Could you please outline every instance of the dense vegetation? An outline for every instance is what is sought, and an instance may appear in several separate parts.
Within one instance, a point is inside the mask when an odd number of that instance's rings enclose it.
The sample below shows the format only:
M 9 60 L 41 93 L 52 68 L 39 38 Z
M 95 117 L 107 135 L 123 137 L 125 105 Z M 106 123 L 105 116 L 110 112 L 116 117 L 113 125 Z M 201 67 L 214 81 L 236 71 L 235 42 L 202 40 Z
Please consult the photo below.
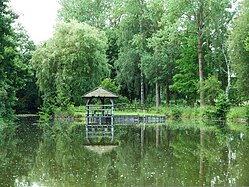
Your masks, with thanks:
M 56 108 L 65 108 L 82 104 L 81 95 L 97 86 L 102 85 L 123 96 L 122 101 L 144 105 L 154 106 L 177 104 L 188 106 L 206 106 L 215 105 L 218 113 L 220 106 L 228 106 L 228 103 L 220 103 L 220 101 L 229 102 L 235 106 L 241 104 L 247 105 L 249 98 L 249 71 L 249 46 L 249 0 L 243 0 L 238 3 L 233 0 L 193 0 L 189 1 L 181 0 L 98 0 L 94 1 L 80 0 L 59 0 L 61 7 L 58 16 L 60 21 L 55 28 L 54 36 L 36 47 L 21 26 L 13 26 L 17 16 L 8 5 L 8 0 L 0 0 L 0 94 L 0 121 L 11 119 L 14 113 L 28 113 L 37 112 L 38 106 L 47 113 L 53 113 Z
M 10 120 L 13 118 L 14 110 L 26 112 L 31 111 L 36 111 L 38 104 L 38 90 L 35 84 L 34 71 L 30 64 L 30 60 L 32 56 L 31 53 L 35 48 L 35 46 L 32 41 L 30 41 L 28 36 L 26 32 L 21 25 L 13 24 L 17 16 L 7 5 L 8 0 L 1 0 L 0 3 L 0 124 L 3 120 Z

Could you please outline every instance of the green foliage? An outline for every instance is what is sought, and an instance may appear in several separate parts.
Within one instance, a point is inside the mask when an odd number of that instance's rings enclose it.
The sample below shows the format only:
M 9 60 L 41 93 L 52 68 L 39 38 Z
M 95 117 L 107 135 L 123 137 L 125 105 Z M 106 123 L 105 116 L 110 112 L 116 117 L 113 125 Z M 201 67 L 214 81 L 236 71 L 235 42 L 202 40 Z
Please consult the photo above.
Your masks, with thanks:
M 78 21 L 80 22 L 84 22 L 90 25 L 98 28 L 102 28 L 102 29 L 106 27 L 106 22 L 109 21 L 110 23 L 110 11 L 112 10 L 111 6 L 112 6 L 114 1 L 112 0 L 100 0 L 96 1 L 82 0 L 59 0 L 60 6 L 61 4 L 61 8 L 59 11 L 59 17 L 63 20 L 67 22 L 68 22 L 73 19 Z
M 172 22 L 175 29 L 174 33 L 177 33 L 178 38 L 181 42 L 180 46 L 181 48 L 181 54 L 179 58 L 177 67 L 179 71 L 174 77 L 174 84 L 171 88 L 178 91 L 192 100 L 196 100 L 196 90 L 199 89 L 200 96 L 203 96 L 203 85 L 204 76 L 210 73 L 215 74 L 215 69 L 224 68 L 224 58 L 221 50 L 227 36 L 227 29 L 226 25 L 230 22 L 233 12 L 228 12 L 227 9 L 231 7 L 231 3 L 229 0 L 215 1 L 211 0 L 177 1 L 177 2 L 173 0 L 168 2 L 168 7 L 169 12 L 165 14 L 163 20 L 165 23 Z M 204 102 L 202 97 L 200 98 L 202 105 Z M 197 87 L 197 82 L 201 85 Z M 223 71 L 219 72 L 223 75 Z
M 118 58 L 114 64 L 117 70 L 117 80 L 122 86 L 122 90 L 125 90 L 130 99 L 138 99 L 141 95 L 141 85 L 146 87 L 149 77 L 153 76 L 151 82 L 155 82 L 155 77 L 149 72 L 157 72 L 160 66 L 154 63 L 158 58 L 153 59 L 152 51 L 147 47 L 148 40 L 156 30 L 162 13 L 162 7 L 158 6 L 163 2 L 157 1 L 133 1 L 119 1 L 119 7 L 116 7 L 117 9 L 113 11 L 114 15 L 118 16 L 119 20 L 120 20 L 114 30 L 118 39 L 117 43 L 119 50 Z M 156 74 L 162 77 L 163 75 Z M 148 61 L 148 56 L 150 58 Z M 143 75 L 144 72 L 146 76 Z
M 245 107 L 245 117 L 248 122 L 249 120 L 249 107 L 248 103 Z
M 13 28 L 14 22 L 17 17 L 8 6 L 8 0 L 2 0 L 0 3 L 0 63 L 0 118 L 7 120 L 13 119 L 14 109 L 16 105 L 17 98 L 17 94 L 19 90 L 23 89 L 28 81 L 30 67 L 27 63 L 26 57 L 23 52 L 27 49 L 28 51 L 28 46 L 22 46 L 18 41 L 19 36 L 18 29 Z
M 100 86 L 107 89 L 108 90 L 114 93 L 119 96 L 119 98 L 114 100 L 116 104 L 117 103 L 121 103 L 123 104 L 125 103 L 129 103 L 129 101 L 127 97 L 123 96 L 120 94 L 121 86 L 122 85 L 117 85 L 116 81 L 111 79 L 112 78 L 106 78 L 101 82 Z
M 245 107 L 239 106 L 235 106 L 231 107 L 231 108 L 228 114 L 227 113 L 227 118 L 232 120 L 238 118 L 236 119 L 240 118 L 244 118 L 246 114 L 246 112 Z
M 61 7 L 58 18 L 68 23 L 61 23 L 57 25 L 53 38 L 39 46 L 32 57 L 32 52 L 35 47 L 28 37 L 26 32 L 19 26 L 14 29 L 12 24 L 17 16 L 8 7 L 7 0 L 2 0 L 0 14 L 0 44 L 0 118 L 11 118 L 14 113 L 14 109 L 18 112 L 26 112 L 35 111 L 39 104 L 38 89 L 35 85 L 36 80 L 43 99 L 43 110 L 52 114 L 58 106 L 62 111 L 72 104 L 77 106 L 82 103 L 82 95 L 96 86 L 100 85 L 118 94 L 122 93 L 125 97 L 121 96 L 117 102 L 127 102 L 138 101 L 143 91 L 148 103 L 152 103 L 155 97 L 155 83 L 161 88 L 162 98 L 166 98 L 164 92 L 165 87 L 177 93 L 179 100 L 192 105 L 199 99 L 198 93 L 205 93 L 206 104 L 211 105 L 215 104 L 214 99 L 227 87 L 227 69 L 231 60 L 233 65 L 231 73 L 236 75 L 232 82 L 236 80 L 236 85 L 231 86 L 230 98 L 237 103 L 248 100 L 248 67 L 249 52 L 248 1 L 243 1 L 239 7 L 241 11 L 237 14 L 233 25 L 230 24 L 235 12 L 231 7 L 233 3 L 229 0 L 195 0 L 191 1 L 159 0 L 140 1 L 134 0 L 100 0 L 96 1 L 78 0 L 59 0 Z M 204 65 L 202 69 L 204 77 L 200 78 L 200 67 L 197 63 Z M 227 43 L 228 29 L 233 27 L 229 41 Z M 106 79 L 101 83 L 104 77 L 110 77 L 114 80 Z M 30 65 L 31 56 L 34 70 Z M 198 83 L 205 82 L 198 87 Z M 105 33 L 97 29 L 105 30 Z M 231 47 L 229 52 L 227 46 Z M 113 81 L 117 81 L 118 85 Z
M 182 113 L 181 110 L 176 107 L 174 107 L 171 111 L 171 116 L 173 119 L 177 119 L 181 118 Z
M 229 38 L 229 51 L 231 58 L 233 70 L 235 71 L 236 77 L 236 83 L 237 97 L 240 97 L 242 101 L 247 101 L 249 98 L 248 89 L 249 91 L 249 73 L 248 75 L 249 69 L 248 61 L 249 59 L 249 51 L 247 45 L 247 39 L 249 31 L 249 19 L 248 21 L 249 13 L 248 9 L 249 7 L 249 0 L 244 0 L 246 1 L 241 1 L 239 8 L 240 8 L 233 25 L 232 24 L 233 30 L 232 28 L 231 34 Z
M 204 82 L 204 87 L 203 87 L 205 95 L 205 102 L 210 105 L 211 105 L 215 104 L 215 100 L 218 96 L 219 95 L 224 92 L 221 88 L 221 83 L 213 74 L 212 76 L 208 76 L 208 77 Z
M 92 25 L 105 30 L 108 37 L 108 50 L 106 51 L 111 69 L 111 78 L 117 80 L 121 87 L 121 92 L 131 100 L 139 99 L 144 89 L 145 97 L 154 98 L 155 93 L 154 88 L 156 83 L 161 87 L 168 87 L 177 92 L 180 99 L 184 99 L 190 104 L 195 103 L 199 98 L 198 93 L 207 91 L 206 98 L 207 104 L 214 104 L 213 100 L 217 95 L 219 88 L 224 89 L 227 85 L 227 47 L 226 43 L 228 36 L 228 28 L 235 12 L 231 8 L 233 3 L 229 0 L 223 0 L 219 1 L 209 0 L 197 0 L 189 1 L 181 0 L 177 1 L 173 0 L 159 0 L 139 1 L 135 0 L 123 1 L 119 0 L 115 1 L 99 0 L 100 1 L 60 0 L 61 8 L 59 16 L 62 20 L 68 22 L 72 19 Z M 218 87 L 212 88 L 210 86 L 214 80 L 212 76 L 217 77 L 217 81 Z M 200 78 L 200 73 L 198 65 L 200 61 L 203 66 L 202 70 L 204 77 Z M 60 93 L 70 93 L 70 88 L 64 87 Z M 67 100 L 63 94 L 58 96 L 58 100 Z M 206 79 L 206 84 L 196 85 Z M 62 80 L 55 84 L 61 84 L 66 81 Z M 54 90 L 50 90 L 51 93 L 57 92 Z
M 249 32 L 248 35 L 245 40 L 244 42 L 246 51 L 249 51 Z
M 21 89 L 16 92 L 17 100 L 16 106 L 14 108 L 18 114 L 23 113 L 37 113 L 40 102 L 40 99 L 38 93 L 38 88 L 36 84 L 35 74 L 34 70 L 31 65 L 30 60 L 32 57 L 32 53 L 35 49 L 35 44 L 30 39 L 28 35 L 26 30 L 19 24 L 18 23 L 15 27 L 16 36 L 15 37 L 17 44 L 17 48 L 21 58 L 22 59 L 24 68 L 23 73 L 24 84 L 21 88 Z
M 153 107 L 148 109 L 149 112 L 153 114 L 156 113 L 159 115 L 164 115 L 170 119 L 178 119 L 180 118 L 184 120 L 189 119 L 193 120 L 197 119 L 201 119 L 202 117 L 202 112 L 200 108 L 187 106 L 176 105 L 173 105 L 169 106 L 161 106 L 157 108 L 155 108 Z
M 206 110 L 205 114 L 204 112 L 204 116 L 205 116 L 210 119 L 221 120 L 226 120 L 228 112 L 229 112 L 230 108 L 230 102 L 226 95 L 226 94 L 223 93 L 219 95 L 215 101 L 215 105 L 214 109 L 208 110 Z
M 57 118 L 69 119 L 73 117 L 75 113 L 75 107 L 72 105 L 68 105 L 70 106 L 65 107 L 67 108 L 63 107 L 57 107 L 54 112 L 54 117 Z
M 192 44 L 196 42 L 193 38 L 191 42 L 190 38 L 189 41 L 184 41 L 187 43 L 182 46 L 180 58 L 176 61 L 177 65 L 176 68 L 178 69 L 178 73 L 175 74 L 173 78 L 174 83 L 170 88 L 186 96 L 188 101 L 188 102 L 192 103 L 196 101 L 198 86 L 197 88 L 198 78 L 198 72 L 196 47 Z
M 215 102 L 216 112 L 216 117 L 217 117 L 221 119 L 226 119 L 226 116 L 230 109 L 230 104 L 229 100 L 225 94 L 223 93 L 224 94 L 220 94 Z
M 113 81 L 111 78 L 106 78 L 101 82 L 100 86 L 107 89 L 112 92 L 116 94 L 119 94 L 121 87 L 120 89 L 120 85 L 117 85 L 114 79 Z
M 50 115 L 50 111 L 49 111 L 45 109 L 41 109 L 43 110 L 39 111 L 39 113 L 38 113 L 40 117 L 38 121 L 41 123 L 47 123 L 51 121 L 52 120 L 52 116 Z
M 56 26 L 56 30 L 53 38 L 48 41 L 37 48 L 33 55 L 32 60 L 33 66 L 36 71 L 37 82 L 39 86 L 39 90 L 43 93 L 43 102 L 44 107 L 52 111 L 54 107 L 66 107 L 72 103 L 78 105 L 82 102 L 82 95 L 93 88 L 99 85 L 103 77 L 105 77 L 108 73 L 108 67 L 105 54 L 107 41 L 104 33 L 89 25 L 73 21 L 69 23 L 61 23 Z

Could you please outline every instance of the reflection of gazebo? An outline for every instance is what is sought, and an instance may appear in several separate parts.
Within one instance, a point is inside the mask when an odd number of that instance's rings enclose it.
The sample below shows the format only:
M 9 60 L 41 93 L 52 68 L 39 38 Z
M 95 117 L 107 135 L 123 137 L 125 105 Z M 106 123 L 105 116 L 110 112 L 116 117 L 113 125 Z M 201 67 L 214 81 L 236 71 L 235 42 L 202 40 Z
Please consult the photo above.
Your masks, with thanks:
M 86 125 L 113 125 L 114 119 L 114 104 L 113 99 L 118 98 L 115 94 L 107 90 L 100 87 L 98 87 L 84 95 L 85 96 L 82 97 L 87 99 L 86 106 Z M 106 103 L 107 100 L 109 100 L 109 103 Z M 96 103 L 93 103 L 94 99 Z M 102 103 L 98 103 L 99 100 Z
M 99 154 L 100 155 L 110 152 L 116 148 L 118 146 L 116 145 L 111 145 L 93 146 L 89 145 L 84 147 L 89 150 Z

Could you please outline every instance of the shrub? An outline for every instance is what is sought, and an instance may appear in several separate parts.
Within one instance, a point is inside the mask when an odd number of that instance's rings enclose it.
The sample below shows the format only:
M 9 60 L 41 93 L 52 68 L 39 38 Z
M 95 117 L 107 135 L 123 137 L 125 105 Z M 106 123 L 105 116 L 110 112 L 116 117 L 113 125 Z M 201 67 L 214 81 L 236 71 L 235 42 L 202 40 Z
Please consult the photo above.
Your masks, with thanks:
M 231 119 L 238 118 L 242 118 L 246 117 L 246 107 L 236 106 L 234 107 L 232 107 L 229 112 L 227 116 L 227 118 Z
M 245 108 L 245 117 L 248 122 L 249 120 L 249 105 L 246 105 Z
M 208 77 L 204 82 L 204 88 L 203 88 L 205 93 L 205 97 L 206 103 L 210 105 L 211 104 L 212 106 L 215 102 L 215 97 L 216 99 L 218 95 L 224 91 L 221 88 L 221 83 L 216 77 L 212 75 L 213 76 L 208 76 Z
M 177 119 L 181 118 L 182 114 L 182 112 L 179 108 L 175 107 L 173 109 L 172 107 L 171 114 L 171 115 L 173 119 Z
M 204 112 L 204 116 L 205 116 L 210 119 L 223 120 L 225 120 L 228 113 L 230 109 L 230 104 L 229 100 L 225 94 L 223 93 L 218 96 L 218 97 L 215 101 L 215 107 L 213 109 L 209 109 Z

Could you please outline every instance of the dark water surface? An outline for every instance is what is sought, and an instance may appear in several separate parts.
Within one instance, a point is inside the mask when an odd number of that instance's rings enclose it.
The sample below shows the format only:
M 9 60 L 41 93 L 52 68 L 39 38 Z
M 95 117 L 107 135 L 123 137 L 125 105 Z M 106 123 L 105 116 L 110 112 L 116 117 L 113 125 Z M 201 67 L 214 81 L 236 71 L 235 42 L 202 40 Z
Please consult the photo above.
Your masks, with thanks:
M 203 127 L 198 129 L 198 125 L 188 122 L 180 122 L 168 123 L 161 125 L 119 125 L 114 127 L 114 133 L 108 133 L 110 129 L 105 129 L 104 132 L 97 130 L 91 130 L 92 134 L 86 134 L 85 126 L 78 123 L 66 122 L 58 122 L 53 125 L 37 125 L 28 120 L 20 120 L 18 124 L 10 125 L 6 127 L 0 126 L 0 186 L 32 186 L 37 187 L 42 186 L 55 187 L 108 186 L 219 186 L 249 186 L 249 127 L 245 124 L 233 125 L 229 124 L 222 127 L 200 125 Z

